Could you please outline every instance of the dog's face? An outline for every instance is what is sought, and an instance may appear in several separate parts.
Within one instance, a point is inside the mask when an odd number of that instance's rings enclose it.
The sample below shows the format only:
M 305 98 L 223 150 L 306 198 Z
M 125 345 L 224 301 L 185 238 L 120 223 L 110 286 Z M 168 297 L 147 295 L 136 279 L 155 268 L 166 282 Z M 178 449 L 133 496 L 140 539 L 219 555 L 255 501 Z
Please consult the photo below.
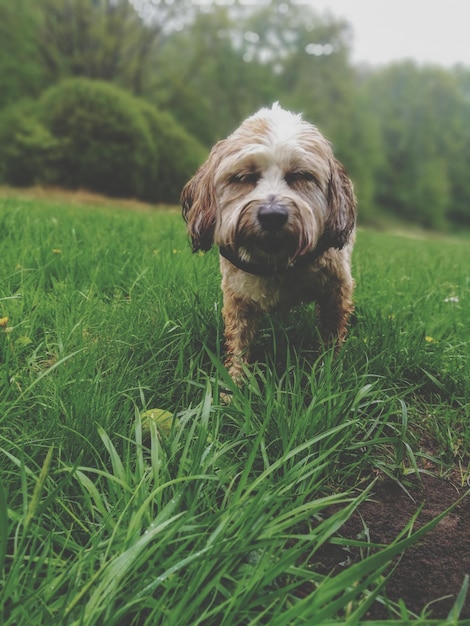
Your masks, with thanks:
M 341 248 L 347 242 L 355 222 L 355 202 L 351 184 L 340 164 L 335 160 L 330 145 L 317 128 L 274 104 L 273 109 L 263 109 L 248 119 L 229 137 L 215 145 L 206 162 L 186 185 L 182 194 L 183 212 L 193 244 L 193 250 L 208 250 L 214 242 L 219 247 L 227 248 L 245 261 L 290 262 L 320 246 Z

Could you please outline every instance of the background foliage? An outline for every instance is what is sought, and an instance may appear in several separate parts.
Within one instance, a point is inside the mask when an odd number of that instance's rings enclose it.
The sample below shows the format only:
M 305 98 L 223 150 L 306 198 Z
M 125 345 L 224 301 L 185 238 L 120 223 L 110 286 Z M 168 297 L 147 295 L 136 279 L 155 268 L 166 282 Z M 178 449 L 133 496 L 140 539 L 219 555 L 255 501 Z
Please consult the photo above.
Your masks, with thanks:
M 117 195 L 133 196 L 153 201 L 175 201 L 186 178 L 204 158 L 204 152 L 217 140 L 231 132 L 245 116 L 278 99 L 286 107 L 301 111 L 329 137 L 355 182 L 363 221 L 373 221 L 389 215 L 435 229 L 470 225 L 470 183 L 466 169 L 470 156 L 470 68 L 461 66 L 450 69 L 403 62 L 380 68 L 356 67 L 350 62 L 351 28 L 345 21 L 316 13 L 311 7 L 285 0 L 259 4 L 233 3 L 229 6 L 176 0 L 170 3 L 135 0 L 18 0 L 14 7 L 9 0 L 0 0 L 0 181 L 16 185 L 38 182 L 90 188 Z M 70 81 L 53 91 L 46 91 L 71 78 L 98 80 L 95 96 L 90 83 L 75 83 L 75 98 L 67 131 L 81 138 L 87 149 L 79 155 L 77 144 L 53 122 L 52 101 L 72 89 Z M 95 105 L 87 134 L 78 121 L 91 98 L 99 99 L 97 94 L 109 94 L 108 102 Z M 124 157 L 126 141 L 129 172 L 122 160 L 115 174 L 103 172 L 106 158 L 110 172 L 120 146 Z M 128 93 L 105 91 L 103 80 Z

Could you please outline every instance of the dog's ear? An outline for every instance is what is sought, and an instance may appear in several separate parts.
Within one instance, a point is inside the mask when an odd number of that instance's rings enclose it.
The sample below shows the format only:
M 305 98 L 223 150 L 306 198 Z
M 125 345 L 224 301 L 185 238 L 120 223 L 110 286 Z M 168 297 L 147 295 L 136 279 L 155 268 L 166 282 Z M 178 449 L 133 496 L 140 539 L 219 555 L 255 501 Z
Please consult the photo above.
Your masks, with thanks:
M 181 196 L 182 214 L 187 224 L 189 234 L 191 238 L 193 252 L 200 250 L 206 251 L 210 249 L 213 243 L 217 212 L 217 204 L 215 196 L 214 179 L 215 155 L 220 151 L 220 141 L 212 150 L 207 160 L 199 169 L 191 180 L 184 186 Z
M 334 160 L 331 165 L 331 173 L 328 188 L 328 212 L 322 239 L 325 248 L 330 247 L 341 249 L 347 243 L 355 225 L 356 217 L 356 200 L 352 183 L 343 167 L 339 161 Z

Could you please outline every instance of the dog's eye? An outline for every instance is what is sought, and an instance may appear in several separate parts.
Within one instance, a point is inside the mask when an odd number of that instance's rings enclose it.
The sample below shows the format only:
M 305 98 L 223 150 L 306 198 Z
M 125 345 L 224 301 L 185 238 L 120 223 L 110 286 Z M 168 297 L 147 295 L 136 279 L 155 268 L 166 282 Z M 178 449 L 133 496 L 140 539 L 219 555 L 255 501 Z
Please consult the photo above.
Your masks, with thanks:
M 294 186 L 298 183 L 307 182 L 313 182 L 317 184 L 319 183 L 315 175 L 310 172 L 302 170 L 287 172 L 284 177 L 286 182 L 289 186 Z
M 255 184 L 259 181 L 260 176 L 258 172 L 247 172 L 235 174 L 230 177 L 229 182 L 235 184 Z

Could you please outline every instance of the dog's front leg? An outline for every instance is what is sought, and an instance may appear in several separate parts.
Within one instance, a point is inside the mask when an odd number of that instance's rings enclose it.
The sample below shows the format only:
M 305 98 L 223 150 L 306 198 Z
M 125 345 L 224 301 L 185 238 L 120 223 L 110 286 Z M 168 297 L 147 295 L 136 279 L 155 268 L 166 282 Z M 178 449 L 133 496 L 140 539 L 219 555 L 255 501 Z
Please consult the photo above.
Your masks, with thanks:
M 250 351 L 251 345 L 256 333 L 259 316 L 259 311 L 257 305 L 252 301 L 246 300 L 234 294 L 225 292 L 224 295 L 223 316 L 225 328 L 224 332 L 225 336 L 227 355 L 225 365 L 232 379 L 238 384 L 242 383 L 243 373 L 243 366 L 250 362 Z
M 317 301 L 317 314 L 319 322 L 322 341 L 325 347 L 335 346 L 335 352 L 338 352 L 347 334 L 349 321 L 351 315 L 354 309 L 352 297 L 354 284 L 352 278 L 348 277 L 348 280 L 332 281 L 329 286 L 329 291 L 322 294 Z

